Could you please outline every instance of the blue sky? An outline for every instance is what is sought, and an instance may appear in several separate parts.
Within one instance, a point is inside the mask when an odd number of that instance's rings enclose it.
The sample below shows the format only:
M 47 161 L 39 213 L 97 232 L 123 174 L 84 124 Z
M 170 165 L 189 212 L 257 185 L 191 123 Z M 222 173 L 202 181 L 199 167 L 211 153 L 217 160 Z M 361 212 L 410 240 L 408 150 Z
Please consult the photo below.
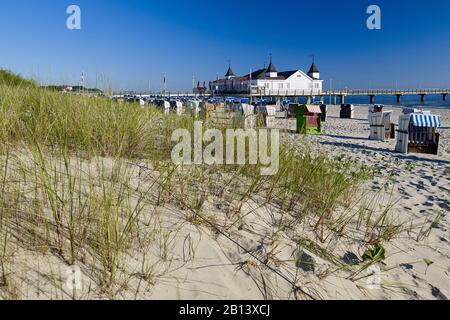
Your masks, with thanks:
M 290 1 L 200 0 L 192 1 L 170 0 L 162 1 L 140 0 L 0 0 L 0 67 L 8 68 L 27 76 L 33 76 L 43 83 L 78 83 L 82 70 L 86 73 L 87 85 L 105 87 L 111 85 L 116 89 L 144 90 L 150 83 L 152 90 L 161 90 L 163 74 L 167 73 L 169 90 L 189 90 L 192 86 L 192 78 L 209 81 L 225 74 L 229 59 L 236 74 L 242 74 L 263 67 L 271 52 L 278 70 L 309 69 L 313 53 L 327 88 L 333 78 L 333 87 L 366 88 L 383 88 L 450 87 L 450 0 L 394 0 Z M 82 30 L 71 31 L 66 28 L 66 8 L 73 3 L 81 7 L 82 14 Z M 366 29 L 366 8 L 372 4 L 380 5 L 382 12 L 382 30 L 371 30 Z

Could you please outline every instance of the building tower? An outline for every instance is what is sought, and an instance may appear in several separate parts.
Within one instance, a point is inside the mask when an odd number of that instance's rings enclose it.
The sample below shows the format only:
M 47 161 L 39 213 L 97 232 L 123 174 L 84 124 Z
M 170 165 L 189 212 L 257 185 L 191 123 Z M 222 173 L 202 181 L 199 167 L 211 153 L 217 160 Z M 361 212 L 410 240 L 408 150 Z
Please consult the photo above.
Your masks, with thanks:
M 231 68 L 231 64 L 229 64 L 229 67 L 227 72 L 225 76 L 228 80 L 233 78 L 234 76 L 235 78 L 235 75 Z
M 319 80 L 320 78 L 320 72 L 315 63 L 314 59 L 313 57 L 313 61 L 309 71 L 308 74 L 311 78 L 315 80 Z
M 270 55 L 270 63 L 267 69 L 266 70 L 266 77 L 270 78 L 274 78 L 278 77 L 278 73 L 277 70 L 272 61 L 272 55 Z

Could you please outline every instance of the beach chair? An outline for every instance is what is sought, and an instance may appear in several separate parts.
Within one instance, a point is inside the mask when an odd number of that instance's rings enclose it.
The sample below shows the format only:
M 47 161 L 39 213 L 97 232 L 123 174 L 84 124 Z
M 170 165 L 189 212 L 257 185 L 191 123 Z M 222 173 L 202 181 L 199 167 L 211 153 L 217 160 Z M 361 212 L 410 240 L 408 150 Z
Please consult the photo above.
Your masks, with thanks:
M 437 155 L 438 153 L 440 135 L 436 132 L 441 126 L 441 117 L 438 115 L 433 115 L 428 112 L 423 112 L 419 113 L 414 113 L 404 114 L 399 117 L 399 126 L 397 138 L 396 151 L 402 153 L 420 153 Z
M 370 112 L 368 117 L 370 129 L 370 133 L 369 140 L 385 141 L 389 139 L 395 139 L 395 124 L 391 122 L 391 120 L 393 113 L 392 111 L 383 111 L 379 112 Z
M 180 116 L 183 114 L 183 103 L 180 101 L 175 101 L 175 107 L 177 115 Z
M 287 111 L 287 118 L 296 118 L 297 116 L 297 111 L 300 106 L 301 105 L 294 103 L 290 103 L 292 104 L 289 104 L 286 111 Z
M 200 117 L 203 119 L 210 119 L 212 114 L 216 109 L 216 105 L 212 103 L 206 102 L 204 102 L 204 101 L 200 103 Z
M 275 107 L 276 112 L 275 117 L 278 118 L 283 119 L 287 119 L 288 117 L 288 107 L 284 107 L 283 105 L 276 104 L 271 106 Z M 294 110 L 291 111 L 294 112 Z
M 384 107 L 384 105 L 376 104 L 374 105 L 369 106 L 369 113 L 378 113 L 383 111 Z
M 327 105 L 323 104 L 320 106 L 321 114 L 320 113 L 319 117 L 322 122 L 326 122 L 327 118 L 327 109 L 328 109 Z
M 229 102 L 224 104 L 222 103 L 215 105 L 215 109 L 210 111 L 210 119 L 213 124 L 217 127 L 224 128 L 243 128 L 248 129 L 256 127 L 256 119 L 255 110 L 254 106 L 243 103 L 239 103 Z
M 191 115 L 195 118 L 199 117 L 201 113 L 200 102 L 201 101 L 189 101 L 188 104 L 189 110 L 190 108 Z
M 354 119 L 354 106 L 350 104 L 342 104 L 341 107 L 340 114 L 340 118 L 343 119 Z
M 406 115 L 414 113 L 423 113 L 423 110 L 418 108 L 408 107 L 405 108 L 404 107 L 402 113 Z
M 242 114 L 244 118 L 244 128 L 248 129 L 257 127 L 256 126 L 257 120 L 257 116 L 255 113 L 255 106 L 245 103 L 241 103 Z
M 286 117 L 284 112 L 280 111 L 280 106 L 275 105 L 266 106 L 265 119 L 265 123 L 267 128 L 290 132 L 297 132 L 297 117 Z M 294 105 L 290 108 L 292 113 L 296 110 L 295 107 L 299 105 Z
M 304 134 L 318 134 L 322 133 L 321 120 L 320 116 L 322 113 L 320 106 L 316 105 L 302 105 L 297 108 L 297 133 Z
M 276 107 L 274 106 L 266 106 L 265 108 L 266 110 L 265 115 L 265 119 L 266 127 L 269 128 L 274 128 L 275 126 L 276 111 Z
M 164 110 L 165 114 L 169 114 L 170 113 L 171 105 L 169 101 L 164 101 L 163 107 L 164 105 Z

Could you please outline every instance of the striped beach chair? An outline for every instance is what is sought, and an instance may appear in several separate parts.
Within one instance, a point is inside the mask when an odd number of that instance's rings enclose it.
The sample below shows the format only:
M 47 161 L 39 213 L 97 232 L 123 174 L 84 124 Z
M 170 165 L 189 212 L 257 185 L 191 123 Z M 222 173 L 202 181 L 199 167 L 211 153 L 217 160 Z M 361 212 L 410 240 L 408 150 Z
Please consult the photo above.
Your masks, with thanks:
M 429 112 L 422 112 L 418 113 L 413 113 L 401 115 L 399 118 L 399 125 L 396 148 L 396 152 L 407 153 L 415 153 L 438 154 L 439 141 L 440 135 L 436 132 L 441 126 L 441 117 L 438 115 L 433 115 Z

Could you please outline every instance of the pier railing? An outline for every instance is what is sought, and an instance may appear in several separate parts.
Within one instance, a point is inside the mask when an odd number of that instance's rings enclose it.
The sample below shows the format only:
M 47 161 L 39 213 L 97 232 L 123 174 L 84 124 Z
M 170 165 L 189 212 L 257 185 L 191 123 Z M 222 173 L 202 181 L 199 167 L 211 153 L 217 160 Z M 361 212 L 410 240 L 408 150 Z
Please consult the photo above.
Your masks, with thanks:
M 419 94 L 417 95 L 426 94 L 450 94 L 450 89 L 408 89 L 404 90 L 380 89 L 366 89 L 358 90 L 348 89 L 326 90 L 265 90 L 255 89 L 250 93 L 254 96 L 323 96 L 332 96 L 365 95 L 369 96 L 372 95 L 410 95 Z
M 323 91 L 321 95 L 407 95 L 412 94 L 410 95 L 421 94 L 450 94 L 450 89 L 391 89 L 371 89 L 353 90 L 345 89 L 343 90 L 331 90 Z
M 144 97 L 148 96 L 171 97 L 188 97 L 211 96 L 242 96 L 246 97 L 250 96 L 257 97 L 303 97 L 346 96 L 367 96 L 390 95 L 396 95 L 400 96 L 405 95 L 429 95 L 433 94 L 446 95 L 444 96 L 450 95 L 450 89 L 394 89 L 363 89 L 359 90 L 349 89 L 321 90 L 291 90 L 287 89 L 273 90 L 268 90 L 261 88 L 255 88 L 250 91 L 242 92 L 216 92 L 210 91 L 200 94 L 195 94 L 187 92 L 173 92 L 145 94 L 135 94 L 138 96 Z M 115 97 L 123 97 L 123 94 L 116 94 Z

